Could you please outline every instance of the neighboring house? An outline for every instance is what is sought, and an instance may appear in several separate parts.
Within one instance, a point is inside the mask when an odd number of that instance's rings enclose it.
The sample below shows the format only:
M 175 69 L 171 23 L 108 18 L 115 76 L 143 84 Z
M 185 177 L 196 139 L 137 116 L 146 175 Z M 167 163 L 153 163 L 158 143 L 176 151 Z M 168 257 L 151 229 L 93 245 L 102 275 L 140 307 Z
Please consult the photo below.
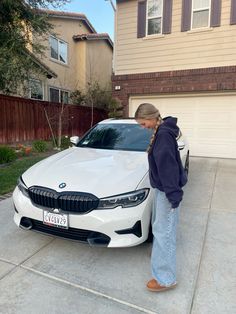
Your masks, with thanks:
M 178 123 L 182 130 L 188 137 L 191 155 L 198 156 L 236 158 L 236 17 L 236 0 L 117 0 L 114 62 L 113 95 L 122 102 L 127 116 L 133 116 L 138 105 L 143 102 L 151 102 L 159 108 L 162 116 L 171 115 L 178 117 Z
M 50 80 L 53 78 L 57 78 L 57 74 L 48 67 L 47 65 L 37 58 L 36 58 L 34 54 L 29 51 L 25 52 L 31 57 L 34 63 L 38 66 L 38 70 L 37 73 L 32 73 L 28 83 L 28 86 L 19 86 L 19 90 L 17 91 L 21 94 L 25 94 L 26 92 L 26 96 L 32 99 L 43 100 L 45 99 L 45 88 L 48 84 L 48 80 Z M 22 88 L 26 88 L 23 91 Z
M 40 80 L 31 79 L 31 87 L 35 83 L 35 89 L 39 89 L 43 91 L 43 99 L 55 102 L 63 102 L 68 103 L 70 94 L 76 90 L 85 90 L 88 83 L 92 83 L 96 81 L 104 88 L 111 84 L 112 66 L 113 44 L 108 34 L 98 34 L 93 27 L 84 14 L 73 13 L 57 11 L 45 10 L 49 17 L 50 23 L 54 26 L 53 30 L 47 39 L 43 44 L 48 47 L 45 58 L 41 61 L 58 76 L 50 78 L 46 83 Z

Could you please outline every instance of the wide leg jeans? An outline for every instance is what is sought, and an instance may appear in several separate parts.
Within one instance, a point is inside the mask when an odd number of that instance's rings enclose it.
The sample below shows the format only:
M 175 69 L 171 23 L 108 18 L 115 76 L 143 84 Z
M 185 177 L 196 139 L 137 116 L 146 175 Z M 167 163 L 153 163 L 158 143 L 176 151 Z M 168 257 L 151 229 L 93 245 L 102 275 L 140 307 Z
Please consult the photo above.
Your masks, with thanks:
M 169 286 L 176 283 L 176 231 L 178 220 L 179 211 L 179 207 L 174 209 L 172 208 L 171 204 L 166 197 L 165 193 L 157 189 L 154 189 L 155 196 L 154 197 L 154 203 L 152 215 L 152 221 L 153 243 L 151 259 L 152 276 L 157 280 L 159 284 L 165 286 Z

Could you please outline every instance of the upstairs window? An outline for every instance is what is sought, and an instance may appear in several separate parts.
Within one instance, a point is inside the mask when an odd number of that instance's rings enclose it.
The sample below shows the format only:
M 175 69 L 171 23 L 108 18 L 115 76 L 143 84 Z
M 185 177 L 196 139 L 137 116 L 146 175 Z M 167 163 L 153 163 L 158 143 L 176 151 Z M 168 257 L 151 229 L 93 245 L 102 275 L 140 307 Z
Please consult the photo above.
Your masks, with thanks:
M 162 32 L 162 27 L 163 7 L 163 0 L 148 0 L 147 3 L 147 35 L 157 34 L 161 34 Z
M 172 8 L 173 0 L 139 0 L 137 3 L 137 38 L 141 38 L 145 37 L 149 35 L 162 34 L 170 34 L 172 25 Z
M 200 28 L 205 27 L 209 27 L 210 25 L 210 16 L 211 0 L 192 0 L 192 29 Z
M 56 38 L 57 37 L 50 36 L 49 42 L 50 44 L 50 57 L 64 64 L 67 64 L 67 51 L 68 47 L 67 43 L 63 41 Z
M 222 0 L 182 0 L 182 12 L 181 31 L 184 32 L 194 29 L 212 27 L 219 27 L 221 24 L 221 14 Z

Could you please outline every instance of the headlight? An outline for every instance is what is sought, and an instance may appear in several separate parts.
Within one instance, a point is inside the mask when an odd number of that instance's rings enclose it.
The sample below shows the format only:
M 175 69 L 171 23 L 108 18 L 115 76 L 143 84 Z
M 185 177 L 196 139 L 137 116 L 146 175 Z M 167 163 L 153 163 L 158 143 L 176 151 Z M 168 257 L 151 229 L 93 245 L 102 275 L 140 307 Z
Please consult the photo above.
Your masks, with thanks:
M 135 191 L 128 193 L 122 194 L 100 199 L 100 201 L 97 209 L 112 209 L 118 206 L 120 206 L 124 208 L 136 206 L 143 202 L 147 197 L 149 192 L 149 189 L 143 189 Z
M 19 177 L 17 181 L 17 185 L 21 192 L 27 197 L 29 197 L 28 190 L 27 186 L 25 184 L 22 179 L 22 177 Z

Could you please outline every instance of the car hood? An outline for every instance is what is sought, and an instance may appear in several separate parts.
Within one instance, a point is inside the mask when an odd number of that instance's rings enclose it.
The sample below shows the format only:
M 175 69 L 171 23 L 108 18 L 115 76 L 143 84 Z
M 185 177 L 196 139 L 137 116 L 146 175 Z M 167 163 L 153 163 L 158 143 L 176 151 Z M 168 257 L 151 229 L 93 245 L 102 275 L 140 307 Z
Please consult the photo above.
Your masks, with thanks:
M 146 153 L 142 152 L 134 152 L 107 150 L 87 148 L 81 148 L 73 147 L 52 156 L 36 164 L 25 172 L 22 177 L 27 187 L 34 186 L 43 186 L 60 192 L 69 191 L 77 191 L 95 194 L 99 198 L 128 192 L 135 190 L 140 182 L 148 171 L 148 165 Z M 58 187 L 62 183 L 66 183 L 65 188 L 61 189 Z

